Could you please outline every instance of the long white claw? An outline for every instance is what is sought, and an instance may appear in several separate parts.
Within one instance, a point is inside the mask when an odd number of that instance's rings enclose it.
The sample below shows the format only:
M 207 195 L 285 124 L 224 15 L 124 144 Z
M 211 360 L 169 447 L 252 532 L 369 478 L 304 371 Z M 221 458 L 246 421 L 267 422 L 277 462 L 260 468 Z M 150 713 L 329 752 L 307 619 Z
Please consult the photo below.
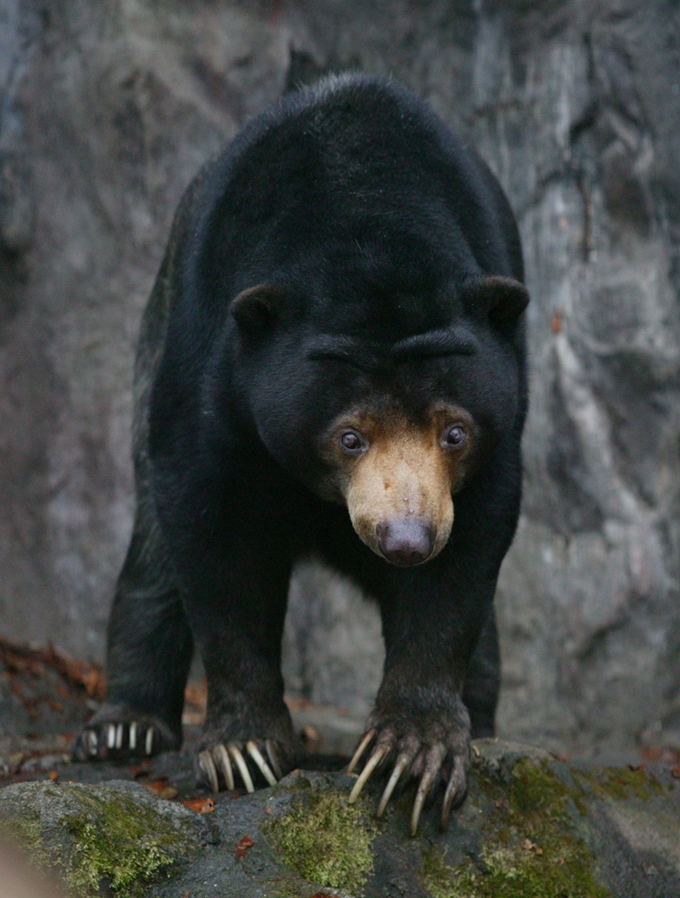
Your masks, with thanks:
M 206 750 L 199 753 L 198 758 L 198 766 L 207 778 L 212 791 L 215 793 L 219 792 L 219 786 L 216 768 L 210 752 Z
M 445 830 L 448 826 L 449 817 L 453 802 L 457 789 L 457 784 L 453 777 L 452 777 L 447 785 L 442 805 L 441 820 L 441 828 Z
M 374 738 L 377 732 L 378 731 L 374 728 L 366 733 L 359 744 L 351 760 L 347 770 L 347 774 L 351 774 L 367 747 Z
M 256 744 L 252 740 L 247 742 L 246 748 L 249 754 L 271 787 L 276 784 L 277 780 L 259 750 Z
M 398 759 L 391 775 L 386 785 L 378 806 L 376 813 L 376 817 L 381 817 L 390 798 L 403 772 L 409 764 L 411 759 L 407 756 L 401 755 Z
M 88 730 L 87 733 L 88 750 L 90 755 L 93 756 L 97 755 L 98 749 L 98 738 L 97 734 L 95 730 Z
M 233 791 L 235 786 L 232 768 L 228 753 L 224 745 L 220 743 L 213 750 L 213 755 L 224 777 L 227 789 Z
M 238 768 L 247 791 L 251 793 L 255 791 L 251 776 L 248 770 L 247 765 L 239 748 L 233 743 L 229 743 L 228 750 L 236 764 Z
M 147 755 L 151 755 L 153 750 L 154 736 L 154 727 L 149 727 L 146 732 L 145 745 L 145 751 Z
M 419 785 L 414 803 L 411 819 L 411 824 L 410 831 L 412 836 L 416 836 L 419 821 L 425 801 L 435 777 L 433 773 L 426 769 L 422 777 Z
M 379 746 L 374 752 L 366 764 L 361 774 L 358 778 L 351 791 L 347 803 L 351 804 L 355 802 L 371 774 L 388 752 L 388 748 L 384 746 Z
M 136 749 L 137 739 L 137 724 L 134 720 L 130 725 L 129 730 L 129 749 L 132 750 Z
M 107 726 L 107 748 L 112 750 L 115 746 L 116 738 L 116 727 L 113 723 Z
M 283 775 L 279 762 L 275 743 L 271 739 L 267 739 L 265 744 L 268 758 L 272 769 L 278 781 L 278 780 L 282 779 Z
M 116 729 L 115 748 L 119 750 L 122 746 L 124 729 L 124 725 L 121 723 L 117 725 Z
M 463 760 L 457 759 L 455 764 L 445 791 L 442 808 L 441 819 L 441 829 L 447 829 L 449 817 L 452 807 L 458 804 L 462 799 L 464 795 L 465 785 L 465 770 Z

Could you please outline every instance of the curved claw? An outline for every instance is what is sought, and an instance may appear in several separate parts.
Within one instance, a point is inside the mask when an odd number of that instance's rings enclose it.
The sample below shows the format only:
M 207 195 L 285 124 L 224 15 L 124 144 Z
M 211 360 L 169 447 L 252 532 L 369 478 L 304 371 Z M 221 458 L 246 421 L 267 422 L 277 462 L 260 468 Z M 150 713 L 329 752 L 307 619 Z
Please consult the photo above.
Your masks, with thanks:
M 155 735 L 155 731 L 153 727 L 149 727 L 146 732 L 145 747 L 145 751 L 147 755 L 151 755 L 153 752 L 153 748 Z
M 199 753 L 198 758 L 198 765 L 201 771 L 204 773 L 208 780 L 211 790 L 215 793 L 219 792 L 219 785 L 216 767 L 210 752 L 206 750 Z
M 366 764 L 361 774 L 358 778 L 351 791 L 347 803 L 351 804 L 355 802 L 373 771 L 388 753 L 389 749 L 384 746 L 378 746 Z
M 347 769 L 347 773 L 349 774 L 353 773 L 354 769 L 368 746 L 375 737 L 377 733 L 377 729 L 373 728 L 364 735 L 353 756 Z
M 235 786 L 232 768 L 228 752 L 224 745 L 220 743 L 213 749 L 213 755 L 217 764 L 223 775 L 227 789 L 233 791 Z
M 435 778 L 435 774 L 430 769 L 426 769 L 422 777 L 417 791 L 412 813 L 410 827 L 411 836 L 416 836 L 419 821 L 425 801 Z
M 271 787 L 276 784 L 277 780 L 275 776 L 266 762 L 255 743 L 252 740 L 247 742 L 246 748 L 250 756 L 257 766 Z
M 96 756 L 98 753 L 98 739 L 96 731 L 92 730 L 88 730 L 87 735 L 88 751 L 90 756 Z
M 386 785 L 376 811 L 376 817 L 381 817 L 390 798 L 404 770 L 408 767 L 412 760 L 410 756 L 403 754 L 397 759 L 392 773 Z
M 463 760 L 458 757 L 454 763 L 454 767 L 449 781 L 447 785 L 443 801 L 441 817 L 441 829 L 447 829 L 451 809 L 459 804 L 465 796 L 466 788 L 465 768 Z
M 271 739 L 267 739 L 265 745 L 268 758 L 272 769 L 277 779 L 277 781 L 283 778 L 283 774 L 279 763 L 277 750 L 275 744 Z
M 230 743 L 228 747 L 228 751 L 238 767 L 240 773 L 247 792 L 252 793 L 255 791 L 253 783 L 247 765 L 239 748 L 235 743 Z

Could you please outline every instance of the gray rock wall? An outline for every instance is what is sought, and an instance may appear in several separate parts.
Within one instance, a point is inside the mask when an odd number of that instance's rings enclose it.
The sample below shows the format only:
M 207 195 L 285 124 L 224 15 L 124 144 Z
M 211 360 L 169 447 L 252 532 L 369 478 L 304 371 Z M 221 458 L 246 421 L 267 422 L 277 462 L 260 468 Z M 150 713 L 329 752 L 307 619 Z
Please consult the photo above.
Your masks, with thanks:
M 128 538 L 132 509 L 129 439 L 132 359 L 139 317 L 158 265 L 176 201 L 199 165 L 255 113 L 296 83 L 348 67 L 392 73 L 427 98 L 444 118 L 468 132 L 505 185 L 520 220 L 531 294 L 532 406 L 525 439 L 526 499 L 516 542 L 504 566 L 498 597 L 505 669 L 499 728 L 503 733 L 585 752 L 629 746 L 639 731 L 650 741 L 680 741 L 680 172 L 680 12 L 672 0 L 643 4 L 630 0 L 469 0 L 207 2 L 135 0 L 0 0 L 0 631 L 16 639 L 52 640 L 76 654 L 101 657 L 108 604 Z M 312 699 L 365 707 L 380 676 L 379 626 L 374 611 L 320 571 L 306 571 L 296 580 L 286 641 L 288 681 Z

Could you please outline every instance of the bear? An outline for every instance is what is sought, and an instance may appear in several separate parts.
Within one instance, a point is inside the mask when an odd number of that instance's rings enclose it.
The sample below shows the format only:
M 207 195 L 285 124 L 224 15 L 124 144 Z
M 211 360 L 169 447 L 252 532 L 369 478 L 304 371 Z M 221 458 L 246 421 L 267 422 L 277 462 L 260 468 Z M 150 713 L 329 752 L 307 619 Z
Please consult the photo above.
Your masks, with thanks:
M 280 646 L 292 566 L 299 558 L 316 557 L 356 581 L 379 606 L 385 647 L 384 678 L 349 770 L 361 770 L 349 797 L 354 802 L 372 775 L 387 777 L 376 811 L 381 815 L 395 788 L 416 782 L 410 832 L 416 833 L 424 802 L 442 788 L 441 826 L 465 796 L 472 737 L 492 735 L 499 688 L 499 651 L 493 602 L 499 570 L 516 530 L 521 494 L 521 437 L 527 406 L 525 311 L 528 300 L 518 228 L 503 189 L 481 158 L 417 96 L 391 79 L 348 73 L 286 95 L 246 125 L 226 149 L 202 169 L 182 198 L 143 320 L 135 367 L 133 445 L 137 505 L 132 538 L 117 586 L 108 629 L 106 702 L 77 737 L 73 750 L 75 759 L 126 758 L 180 747 L 183 694 L 195 645 L 203 659 L 208 685 L 207 717 L 195 765 L 200 780 L 215 791 L 275 783 L 299 761 L 303 750 L 284 702 Z

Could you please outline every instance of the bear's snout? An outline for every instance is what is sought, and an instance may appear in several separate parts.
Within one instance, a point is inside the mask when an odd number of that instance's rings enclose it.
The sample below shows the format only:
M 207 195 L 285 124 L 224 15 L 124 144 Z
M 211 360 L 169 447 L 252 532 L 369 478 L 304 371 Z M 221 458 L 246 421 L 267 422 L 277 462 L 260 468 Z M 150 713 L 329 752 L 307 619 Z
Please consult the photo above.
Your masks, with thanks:
M 380 552 L 386 560 L 393 564 L 401 566 L 412 566 L 422 563 L 428 559 L 433 551 L 435 543 L 436 529 L 429 521 L 418 518 L 409 518 L 388 521 L 377 524 L 376 533 L 378 545 Z

